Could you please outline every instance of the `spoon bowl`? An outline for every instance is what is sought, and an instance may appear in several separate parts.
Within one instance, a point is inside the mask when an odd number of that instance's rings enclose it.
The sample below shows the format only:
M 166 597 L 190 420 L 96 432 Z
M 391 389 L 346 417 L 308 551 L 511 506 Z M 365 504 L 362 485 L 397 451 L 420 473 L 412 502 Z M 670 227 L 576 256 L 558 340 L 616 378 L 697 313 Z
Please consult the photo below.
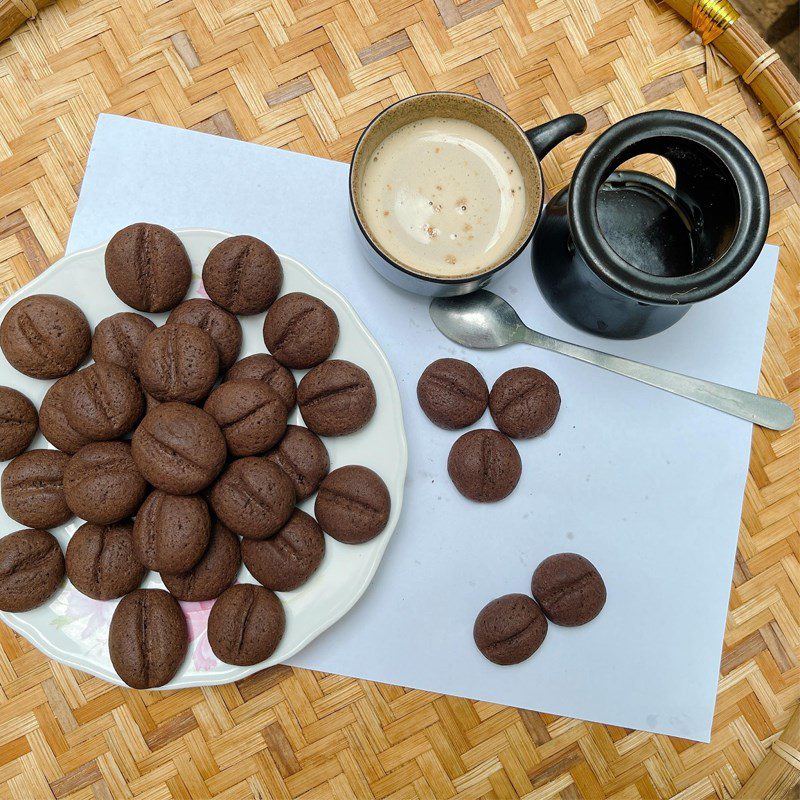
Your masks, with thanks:
M 525 332 L 526 328 L 512 306 L 499 296 L 486 290 L 479 290 L 470 294 L 460 296 L 435 298 L 430 305 L 430 315 L 435 325 L 445 336 L 464 346 L 475 349 L 495 349 L 524 340 L 520 334 Z

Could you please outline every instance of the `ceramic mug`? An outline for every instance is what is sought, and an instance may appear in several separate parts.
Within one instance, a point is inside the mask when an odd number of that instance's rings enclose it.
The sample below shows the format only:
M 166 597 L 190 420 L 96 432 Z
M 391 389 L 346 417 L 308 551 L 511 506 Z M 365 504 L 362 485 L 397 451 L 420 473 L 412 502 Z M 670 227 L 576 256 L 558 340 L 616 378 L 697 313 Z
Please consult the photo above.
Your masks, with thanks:
M 429 296 L 446 296 L 470 293 L 485 286 L 521 253 L 531 238 L 540 217 L 543 204 L 543 179 L 540 161 L 554 147 L 569 136 L 582 133 L 586 127 L 586 118 L 576 114 L 565 115 L 527 131 L 523 130 L 509 115 L 490 103 L 466 94 L 446 92 L 432 92 L 412 96 L 398 101 L 377 115 L 364 130 L 357 144 L 351 161 L 349 184 L 351 216 L 370 265 L 387 280 L 406 290 Z M 470 122 L 486 130 L 502 143 L 514 157 L 522 173 L 527 201 L 522 225 L 513 242 L 501 256 L 481 269 L 463 277 L 436 277 L 415 272 L 412 267 L 397 260 L 370 232 L 360 208 L 364 170 L 369 159 L 379 145 L 391 134 L 406 124 L 434 117 L 454 118 Z

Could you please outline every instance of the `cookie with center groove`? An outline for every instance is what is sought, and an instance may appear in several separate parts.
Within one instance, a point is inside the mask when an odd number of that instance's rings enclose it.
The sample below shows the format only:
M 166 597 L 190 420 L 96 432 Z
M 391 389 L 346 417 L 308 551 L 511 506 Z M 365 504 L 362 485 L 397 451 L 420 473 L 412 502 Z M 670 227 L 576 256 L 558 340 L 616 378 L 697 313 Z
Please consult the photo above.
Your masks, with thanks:
M 99 362 L 80 370 L 66 380 L 63 392 L 62 407 L 69 425 L 78 433 L 93 441 L 110 440 L 124 436 L 136 425 L 144 412 L 144 398 L 138 382 L 128 371 L 113 363 Z
M 384 481 L 373 471 L 360 465 L 348 465 L 332 471 L 321 483 L 315 502 L 315 516 L 323 530 L 337 540 L 347 544 L 358 544 L 371 540 L 382 532 L 387 525 L 391 509 L 391 498 Z
M 219 357 L 217 349 L 210 336 L 199 327 L 180 323 L 170 323 L 151 332 L 141 348 L 137 362 L 137 368 L 142 387 L 146 392 L 160 402 L 177 402 L 196 403 L 207 397 L 217 379 L 219 371 Z
M 237 380 L 224 383 L 215 388 L 204 404 L 204 410 L 212 416 L 219 425 L 225 437 L 229 453 L 234 456 L 246 456 L 264 453 L 278 443 L 286 430 L 287 418 L 287 408 L 277 393 L 262 381 L 248 380 Z
M 53 595 L 61 583 L 64 573 L 64 558 L 58 541 L 48 531 L 39 529 L 18 530 L 0 538 L 0 610 L 10 612 L 27 611 L 44 603 Z
M 86 444 L 90 443 L 91 439 L 75 430 L 69 422 L 64 411 L 64 394 L 71 376 L 67 376 L 56 381 L 47 391 L 42 401 L 39 411 L 39 423 L 42 433 L 48 441 L 60 450 L 66 453 L 73 454 Z
M 134 551 L 132 536 L 133 524 L 129 520 L 108 525 L 98 525 L 88 522 L 79 527 L 72 536 L 67 546 L 65 560 L 67 577 L 78 591 L 96 600 L 109 600 L 124 596 L 139 587 L 147 571 L 137 558 Z
M 46 529 L 56 527 L 68 521 L 72 516 L 64 492 L 64 472 L 70 460 L 69 455 L 53 450 L 36 449 L 27 451 L 10 461 L 3 471 L 0 486 L 3 506 L 7 514 L 16 521 L 28 527 Z
M 299 502 L 311 496 L 318 488 L 321 482 L 329 472 L 330 464 L 328 451 L 321 439 L 309 429 L 302 426 L 288 425 L 285 434 L 277 446 L 265 456 L 282 469 L 291 479 Z
M 175 675 L 183 662 L 188 645 L 188 632 L 185 618 L 177 600 L 162 589 L 137 589 L 121 599 L 112 616 L 108 635 L 109 653 L 112 664 L 120 678 L 131 687 L 138 689 L 154 688 L 168 683 Z
M 109 362 L 114 363 L 136 376 L 138 372 L 137 367 L 137 358 L 145 339 L 156 327 L 155 323 L 140 314 L 132 312 L 121 312 L 105 318 L 96 326 L 92 341 L 92 356 L 96 362 Z
M 279 645 L 285 630 L 285 613 L 281 602 L 273 592 L 263 587 L 252 584 L 237 584 L 226 590 L 215 602 L 208 619 L 207 633 L 209 645 L 220 660 L 226 663 L 243 666 L 256 664 L 269 658 Z
M 234 532 L 246 538 L 262 539 L 276 534 L 289 518 L 295 504 L 295 493 L 291 481 L 281 469 L 267 459 L 258 457 L 247 457 L 231 462 L 210 490 L 209 498 L 213 511 L 222 522 Z
M 513 491 L 520 479 L 522 468 L 521 459 L 515 446 L 506 435 L 490 429 L 478 429 L 463 434 L 453 445 L 449 453 L 447 465 L 449 475 L 455 486 L 462 495 L 476 502 L 496 502 L 505 498 Z
M 263 332 L 264 341 L 271 354 L 282 364 L 293 369 L 306 369 L 321 363 L 331 355 L 338 340 L 339 332 L 338 318 L 333 310 L 320 299 L 302 292 L 292 292 L 281 297 L 271 306 L 264 321 Z
M 484 607 L 478 615 L 474 624 L 473 635 L 476 646 L 486 658 L 496 664 L 503 665 L 517 664 L 527 659 L 537 651 L 544 641 L 547 631 L 547 620 L 536 602 L 525 594 L 508 594 L 493 600 Z
M 417 384 L 417 397 L 421 408 L 428 418 L 436 425 L 445 429 L 452 430 L 467 427 L 477 421 L 484 413 L 488 405 L 489 393 L 485 380 L 474 366 L 462 360 L 450 358 L 444 358 L 433 362 L 424 370 Z
M 224 372 L 230 368 L 238 357 L 242 342 L 242 331 L 240 322 L 236 317 L 210 300 L 202 298 L 193 298 L 183 302 L 171 312 L 167 320 L 167 324 L 185 324 L 197 326 L 210 336 L 218 351 L 220 370 Z
M 31 401 L 20 392 L 10 387 L 0 386 L 0 462 L 17 456 L 27 449 L 38 431 L 38 415 L 35 407 Z
M 199 495 L 172 495 L 156 489 L 149 494 L 136 515 L 133 533 L 135 552 L 140 562 L 150 569 L 165 573 L 184 573 L 192 568 L 203 556 L 209 543 L 211 520 L 206 501 Z
M 597 568 L 586 557 L 573 553 L 559 553 L 546 558 L 535 570 L 532 578 L 531 591 L 547 617 L 554 623 L 564 626 L 577 626 L 585 624 L 595 618 L 603 609 L 607 597 L 605 584 Z
M 223 468 L 227 454 L 225 440 L 221 430 L 212 417 L 197 407 L 183 403 L 162 403 L 148 412 L 136 430 L 132 439 L 132 454 L 139 471 L 152 486 L 172 494 L 187 495 L 196 494 L 210 485 Z
M 236 362 L 228 372 L 225 381 L 246 379 L 263 381 L 279 395 L 286 406 L 288 412 L 292 410 L 296 402 L 296 393 L 297 387 L 295 379 L 291 371 L 278 362 L 272 355 L 265 353 L 258 353 L 246 357 Z
M 129 443 L 120 441 L 91 443 L 82 448 L 69 460 L 64 472 L 64 492 L 67 504 L 76 516 L 99 525 L 107 525 L 135 515 L 147 493 L 147 484 L 134 462 Z
M 56 295 L 38 294 L 21 299 L 7 311 L 0 325 L 0 348 L 11 365 L 20 372 L 33 378 L 48 379 L 62 377 L 76 369 L 88 355 L 91 344 L 91 330 L 85 316 L 78 306 L 65 298 Z
M 242 557 L 245 565 L 256 580 L 268 589 L 285 592 L 292 591 L 306 582 L 316 571 L 322 562 L 325 551 L 325 540 L 322 530 L 312 516 L 296 508 L 287 523 L 272 537 L 262 540 L 243 539 L 242 544 Z

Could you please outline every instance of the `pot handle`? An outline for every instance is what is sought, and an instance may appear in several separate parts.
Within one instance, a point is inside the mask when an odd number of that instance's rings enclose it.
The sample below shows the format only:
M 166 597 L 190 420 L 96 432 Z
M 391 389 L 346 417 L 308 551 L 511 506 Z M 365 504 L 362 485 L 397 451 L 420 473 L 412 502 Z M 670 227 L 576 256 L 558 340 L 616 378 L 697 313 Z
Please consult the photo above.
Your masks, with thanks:
M 568 137 L 582 133 L 586 130 L 587 124 L 585 117 L 579 114 L 567 114 L 526 131 L 526 135 L 532 146 L 537 158 L 541 160 L 558 144 Z

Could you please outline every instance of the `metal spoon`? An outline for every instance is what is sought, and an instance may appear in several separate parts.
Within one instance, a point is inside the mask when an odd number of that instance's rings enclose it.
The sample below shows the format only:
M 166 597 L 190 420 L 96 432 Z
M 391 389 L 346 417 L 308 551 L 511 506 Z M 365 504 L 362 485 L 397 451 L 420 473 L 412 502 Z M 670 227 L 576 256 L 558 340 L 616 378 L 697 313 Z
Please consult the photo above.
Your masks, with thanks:
M 516 343 L 525 343 L 566 355 L 700 403 L 761 426 L 776 430 L 788 429 L 795 422 L 792 407 L 778 400 L 665 370 L 549 337 L 527 327 L 510 304 L 494 293 L 482 289 L 464 296 L 436 298 L 430 304 L 430 315 L 437 328 L 447 337 L 465 347 L 483 349 L 493 349 Z

